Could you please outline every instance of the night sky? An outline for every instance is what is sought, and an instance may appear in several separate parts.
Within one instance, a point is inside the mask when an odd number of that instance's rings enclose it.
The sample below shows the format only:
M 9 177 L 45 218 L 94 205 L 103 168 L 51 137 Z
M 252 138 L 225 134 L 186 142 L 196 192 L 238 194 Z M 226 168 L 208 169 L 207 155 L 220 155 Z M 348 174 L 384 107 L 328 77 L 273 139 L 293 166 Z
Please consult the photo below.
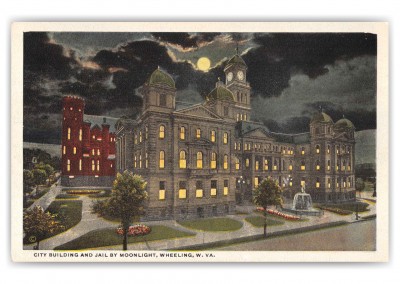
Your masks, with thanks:
M 309 131 L 310 117 L 321 108 L 336 121 L 344 116 L 353 122 L 357 130 L 376 129 L 376 65 L 377 43 L 376 35 L 360 33 L 264 33 L 260 34 L 248 33 L 84 33 L 24 33 L 24 141 L 60 144 L 61 136 L 61 97 L 68 94 L 78 95 L 86 99 L 86 114 L 120 117 L 124 116 L 135 117 L 140 109 L 142 102 L 138 89 L 158 66 L 173 76 L 177 89 L 177 102 L 199 103 L 212 90 L 218 77 L 225 81 L 223 69 L 227 60 L 235 54 L 237 45 L 240 53 L 248 66 L 247 78 L 252 88 L 252 120 L 263 122 L 272 132 L 299 133 Z M 202 57 L 208 57 L 212 64 L 207 72 L 197 69 L 197 60 Z

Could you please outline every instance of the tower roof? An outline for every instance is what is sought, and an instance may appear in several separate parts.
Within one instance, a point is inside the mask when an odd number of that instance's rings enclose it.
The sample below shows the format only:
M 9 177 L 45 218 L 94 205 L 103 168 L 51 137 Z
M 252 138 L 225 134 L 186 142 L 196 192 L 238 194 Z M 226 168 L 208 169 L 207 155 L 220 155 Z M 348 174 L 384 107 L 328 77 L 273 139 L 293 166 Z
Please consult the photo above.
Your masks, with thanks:
M 240 55 L 237 54 L 233 56 L 228 62 L 226 66 L 228 67 L 229 65 L 233 65 L 237 64 L 242 65 L 245 67 L 247 67 L 246 63 L 244 61 Z
M 221 100 L 230 101 L 234 101 L 234 97 L 231 91 L 221 85 L 218 85 L 209 93 L 208 98 L 211 100 Z
M 333 121 L 330 116 L 323 112 L 319 112 L 312 118 L 311 123 L 333 123 Z
M 155 85 L 165 85 L 172 88 L 175 88 L 175 83 L 171 76 L 165 72 L 164 72 L 158 68 L 153 72 L 147 81 L 148 84 L 152 86 Z
M 343 130 L 351 128 L 355 128 L 353 123 L 349 120 L 345 118 L 342 118 L 335 123 L 334 128 L 337 130 Z

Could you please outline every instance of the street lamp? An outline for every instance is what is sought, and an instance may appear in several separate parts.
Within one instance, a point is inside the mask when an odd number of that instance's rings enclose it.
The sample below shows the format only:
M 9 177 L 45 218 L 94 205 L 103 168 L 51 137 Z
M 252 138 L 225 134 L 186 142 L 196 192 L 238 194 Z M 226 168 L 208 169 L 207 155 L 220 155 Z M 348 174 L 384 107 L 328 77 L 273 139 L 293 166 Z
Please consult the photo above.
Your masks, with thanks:
M 237 182 L 239 186 L 239 192 L 238 196 L 239 198 L 238 203 L 241 204 L 243 203 L 244 195 L 242 185 L 244 185 L 246 183 L 244 178 L 242 177 L 244 176 L 240 176 L 237 181 Z

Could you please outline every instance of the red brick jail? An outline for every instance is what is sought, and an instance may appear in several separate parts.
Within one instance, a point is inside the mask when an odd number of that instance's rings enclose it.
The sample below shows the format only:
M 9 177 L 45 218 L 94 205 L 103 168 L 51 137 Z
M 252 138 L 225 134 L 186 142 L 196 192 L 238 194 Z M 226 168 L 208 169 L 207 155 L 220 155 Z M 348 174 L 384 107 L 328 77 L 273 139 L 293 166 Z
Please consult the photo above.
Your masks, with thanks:
M 90 115 L 85 115 L 85 102 L 82 98 L 75 96 L 65 96 L 62 101 L 63 107 L 62 136 L 62 166 L 61 185 L 68 187 L 80 187 L 93 186 L 110 187 L 115 177 L 115 126 L 116 118 Z

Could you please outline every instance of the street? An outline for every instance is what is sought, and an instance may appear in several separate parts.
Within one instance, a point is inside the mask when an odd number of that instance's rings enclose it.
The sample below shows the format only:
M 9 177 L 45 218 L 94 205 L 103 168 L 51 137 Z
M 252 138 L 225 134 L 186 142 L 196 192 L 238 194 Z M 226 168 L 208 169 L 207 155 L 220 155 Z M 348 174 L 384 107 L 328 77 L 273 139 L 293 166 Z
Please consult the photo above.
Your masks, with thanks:
M 318 251 L 373 251 L 376 247 L 376 220 L 370 220 L 368 221 L 358 222 L 347 225 L 304 233 L 273 238 L 265 240 L 257 241 L 235 245 L 214 249 L 212 250 L 239 251 Z

